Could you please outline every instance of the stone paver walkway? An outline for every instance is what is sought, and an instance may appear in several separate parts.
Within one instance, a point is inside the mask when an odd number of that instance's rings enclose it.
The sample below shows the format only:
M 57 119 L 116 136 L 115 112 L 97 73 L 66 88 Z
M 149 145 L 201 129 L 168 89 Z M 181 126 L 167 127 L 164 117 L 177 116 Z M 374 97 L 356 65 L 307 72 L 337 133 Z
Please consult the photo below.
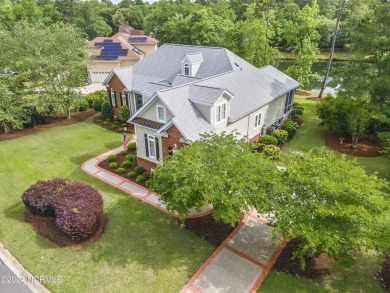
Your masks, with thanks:
M 266 224 L 266 220 L 257 217 L 256 210 L 252 210 L 249 214 L 245 215 L 241 223 L 229 236 L 214 252 L 187 283 L 179 293 L 197 293 L 201 292 L 205 293 L 228 292 L 237 293 L 252 292 L 256 292 L 275 262 L 286 243 L 281 237 L 272 238 L 272 228 Z
M 267 220 L 261 218 L 254 208 L 249 213 L 245 215 L 241 223 L 213 253 L 199 269 L 181 290 L 180 293 L 201 293 L 230 292 L 235 293 L 254 292 L 258 289 L 279 255 L 286 243 L 280 237 L 272 240 L 272 228 L 266 224 Z M 149 192 L 146 188 L 126 179 L 99 167 L 98 164 L 110 155 L 119 153 L 124 147 L 120 146 L 85 162 L 82 166 L 82 170 L 91 175 L 165 212 L 169 212 L 160 200 L 159 195 L 153 192 Z M 200 211 L 192 211 L 186 218 L 200 217 L 211 213 L 213 208 L 209 206 Z M 179 217 L 175 213 L 174 217 Z
M 169 212 L 165 206 L 160 200 L 160 196 L 153 192 L 149 192 L 146 188 L 127 179 L 110 172 L 98 166 L 99 163 L 104 160 L 110 155 L 114 155 L 118 154 L 122 149 L 123 151 L 123 146 L 121 146 L 116 148 L 90 159 L 82 165 L 82 170 L 87 173 L 115 187 L 120 189 L 133 196 L 165 212 Z M 186 218 L 191 218 L 200 217 L 212 213 L 212 206 L 207 206 L 200 211 L 192 210 Z M 172 215 L 176 217 L 180 217 L 177 213 Z

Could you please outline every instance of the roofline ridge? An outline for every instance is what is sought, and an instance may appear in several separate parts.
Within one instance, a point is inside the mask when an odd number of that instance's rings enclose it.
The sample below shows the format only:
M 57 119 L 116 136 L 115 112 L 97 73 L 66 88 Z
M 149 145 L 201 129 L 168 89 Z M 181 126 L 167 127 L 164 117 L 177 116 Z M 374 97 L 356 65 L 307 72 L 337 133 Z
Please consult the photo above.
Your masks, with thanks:
M 208 46 L 193 45 L 183 44 L 166 43 L 165 43 L 160 47 L 167 45 L 175 46 L 188 47 L 196 47 L 200 48 L 217 49 L 225 49 L 224 47 Z M 200 51 L 199 53 L 201 53 Z

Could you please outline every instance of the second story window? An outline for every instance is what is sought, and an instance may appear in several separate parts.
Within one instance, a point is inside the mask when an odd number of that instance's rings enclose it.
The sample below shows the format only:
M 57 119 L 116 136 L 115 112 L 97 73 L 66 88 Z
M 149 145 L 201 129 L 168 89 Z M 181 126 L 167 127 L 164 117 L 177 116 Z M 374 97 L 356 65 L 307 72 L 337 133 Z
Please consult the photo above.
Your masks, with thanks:
M 135 107 L 137 112 L 142 106 L 143 104 L 143 96 L 141 94 L 135 93 Z
M 166 122 L 166 118 L 165 109 L 163 106 L 159 105 L 157 105 L 156 107 L 157 111 L 156 109 L 157 115 L 157 121 L 165 123 Z
M 222 121 L 226 119 L 226 103 L 223 104 L 216 107 L 216 122 L 218 122 Z
M 187 63 L 185 63 L 184 66 L 184 75 L 189 76 L 190 74 L 190 65 Z

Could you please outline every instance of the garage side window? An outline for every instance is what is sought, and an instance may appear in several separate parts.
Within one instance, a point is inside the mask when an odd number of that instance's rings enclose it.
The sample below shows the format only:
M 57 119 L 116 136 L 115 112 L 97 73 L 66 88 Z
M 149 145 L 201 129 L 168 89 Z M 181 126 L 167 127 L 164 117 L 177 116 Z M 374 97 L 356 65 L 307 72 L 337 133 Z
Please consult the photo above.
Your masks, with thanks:
M 116 91 L 111 91 L 110 96 L 111 94 L 111 104 L 113 107 L 117 107 L 115 92 Z

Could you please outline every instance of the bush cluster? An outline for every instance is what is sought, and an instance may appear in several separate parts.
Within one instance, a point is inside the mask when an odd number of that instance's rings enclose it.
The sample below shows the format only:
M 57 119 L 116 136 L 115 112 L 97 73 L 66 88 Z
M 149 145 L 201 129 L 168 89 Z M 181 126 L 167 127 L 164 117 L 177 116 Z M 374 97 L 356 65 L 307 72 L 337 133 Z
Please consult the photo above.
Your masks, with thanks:
M 278 143 L 283 143 L 287 141 L 288 136 L 288 132 L 285 130 L 279 129 L 277 129 L 272 131 L 271 135 L 277 139 Z
M 275 137 L 271 135 L 266 134 L 259 137 L 259 143 L 262 145 L 277 145 L 278 141 L 279 140 Z
M 280 155 L 280 148 L 278 146 L 274 145 L 267 145 L 263 147 L 262 152 L 265 156 L 269 157 L 275 160 L 279 159 Z
M 282 129 L 288 132 L 288 137 L 293 137 L 296 133 L 298 128 L 298 124 L 295 121 L 291 120 L 285 120 L 282 126 Z
M 112 107 L 109 102 L 106 101 L 102 103 L 102 118 L 106 120 L 112 120 L 114 117 L 114 113 Z
M 97 190 L 90 186 L 81 182 L 73 182 L 66 179 L 58 178 L 45 181 L 40 181 L 30 186 L 23 194 L 22 199 L 27 209 L 34 214 L 39 215 L 55 215 L 55 226 L 73 241 L 81 241 L 86 239 L 93 235 L 103 221 L 104 214 L 103 209 L 103 201 L 102 197 Z
M 136 149 L 136 142 L 132 142 L 130 143 L 129 143 L 127 147 L 128 151 L 135 151 Z

